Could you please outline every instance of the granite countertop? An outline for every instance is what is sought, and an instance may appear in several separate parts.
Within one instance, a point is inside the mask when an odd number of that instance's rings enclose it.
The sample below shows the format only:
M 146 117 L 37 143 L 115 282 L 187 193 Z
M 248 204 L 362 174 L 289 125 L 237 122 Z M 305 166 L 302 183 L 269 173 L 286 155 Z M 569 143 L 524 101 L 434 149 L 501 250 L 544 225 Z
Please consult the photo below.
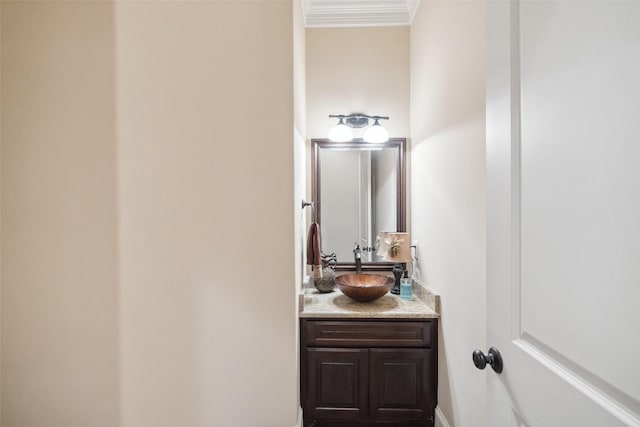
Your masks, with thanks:
M 412 300 L 403 300 L 397 295 L 389 293 L 374 301 L 365 303 L 358 302 L 346 296 L 337 287 L 332 293 L 320 293 L 314 288 L 306 287 L 301 295 L 299 318 L 435 318 L 439 317 L 439 295 L 434 295 L 421 286 L 414 283 L 414 294 Z

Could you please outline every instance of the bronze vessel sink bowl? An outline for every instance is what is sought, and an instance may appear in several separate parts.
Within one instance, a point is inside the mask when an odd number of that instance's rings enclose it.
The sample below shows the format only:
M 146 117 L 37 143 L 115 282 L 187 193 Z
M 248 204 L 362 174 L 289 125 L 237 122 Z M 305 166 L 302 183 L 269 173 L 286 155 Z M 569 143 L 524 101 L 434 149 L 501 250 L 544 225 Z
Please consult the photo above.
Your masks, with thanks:
M 360 302 L 371 302 L 385 295 L 392 287 L 395 281 L 394 278 L 378 274 L 357 274 L 347 274 L 335 277 L 335 280 L 339 288 L 344 294 L 353 299 Z

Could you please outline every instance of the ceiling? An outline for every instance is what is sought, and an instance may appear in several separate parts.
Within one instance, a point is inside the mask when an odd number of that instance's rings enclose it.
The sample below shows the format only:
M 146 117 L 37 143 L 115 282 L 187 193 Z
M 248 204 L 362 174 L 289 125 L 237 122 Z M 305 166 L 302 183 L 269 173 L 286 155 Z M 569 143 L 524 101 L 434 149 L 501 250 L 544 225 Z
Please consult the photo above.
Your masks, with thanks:
M 302 0 L 306 27 L 350 27 L 373 26 L 393 26 L 410 25 L 420 0 Z

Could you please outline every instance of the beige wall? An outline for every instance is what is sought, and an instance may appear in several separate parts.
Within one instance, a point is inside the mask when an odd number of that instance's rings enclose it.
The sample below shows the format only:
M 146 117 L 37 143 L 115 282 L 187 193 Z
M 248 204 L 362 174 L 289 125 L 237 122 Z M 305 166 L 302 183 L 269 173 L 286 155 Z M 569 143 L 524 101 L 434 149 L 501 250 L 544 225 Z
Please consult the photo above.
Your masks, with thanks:
M 309 209 L 301 209 L 301 201 L 306 198 L 306 145 L 305 141 L 306 129 L 306 70 L 305 63 L 306 59 L 305 32 L 301 0 L 293 0 L 293 53 L 294 111 L 294 194 L 293 207 L 295 214 L 294 253 L 296 286 L 297 290 L 302 289 L 306 258 L 302 257 L 306 246 L 305 238 L 306 234 L 306 219 Z M 295 347 L 296 358 L 295 371 L 297 376 L 296 391 L 298 410 L 297 426 L 302 424 L 302 414 L 300 406 L 299 385 L 299 334 L 298 325 L 296 321 L 296 336 Z M 299 309 L 296 302 L 296 311 Z
M 2 56 L 1 52 L 2 42 L 2 8 L 0 5 L 0 426 L 2 423 L 2 370 L 2 329 L 1 325 L 2 313 L 2 266 L 1 257 L 2 235 L 2 215 L 1 202 L 2 198 L 1 193 L 2 177 L 2 143 L 1 145 L 2 137 L 2 104 L 1 100 L 2 84 Z
M 293 26 L 292 2 L 122 2 L 117 4 L 117 54 L 118 170 L 121 320 L 122 426 L 293 426 L 296 421 L 296 325 L 294 259 L 293 142 Z
M 296 270 L 295 240 L 302 240 L 293 217 L 299 213 L 299 200 L 294 200 L 294 152 L 293 22 L 292 2 L 2 2 L 2 361 L 3 427 L 72 426 L 294 426 L 297 417 Z
M 428 1 L 421 3 L 411 27 L 411 98 L 412 224 L 413 238 L 419 241 L 417 278 L 442 295 L 442 309 L 439 362 L 439 399 L 440 413 L 451 426 L 483 426 L 485 422 L 485 373 L 474 369 L 470 355 L 474 348 L 485 348 L 486 307 L 485 250 L 486 235 L 485 194 L 485 3 L 481 1 L 444 2 Z
M 330 129 L 337 121 L 328 118 L 328 114 L 338 114 L 361 113 L 389 116 L 391 120 L 382 122 L 392 137 L 406 137 L 409 133 L 409 26 L 399 27 L 327 28 L 309 28 L 306 33 L 307 59 L 307 138 L 326 138 Z
M 2 78 L 1 82 L 2 134 L 2 239 L 1 243 L 2 261 L 2 427 L 45 426 L 115 426 L 118 421 L 118 338 L 115 158 L 115 66 L 113 30 L 114 23 L 113 4 L 106 2 L 8 2 L 2 1 Z
M 293 41 L 294 45 L 294 174 L 294 207 L 296 214 L 296 238 L 294 250 L 296 262 L 296 277 L 302 282 L 305 271 L 306 259 L 303 258 L 303 252 L 306 248 L 306 218 L 310 215 L 309 208 L 301 210 L 301 201 L 309 199 L 306 195 L 306 176 L 307 172 L 306 159 L 306 144 L 305 139 L 306 131 L 306 37 L 301 0 L 294 0 L 294 37 Z

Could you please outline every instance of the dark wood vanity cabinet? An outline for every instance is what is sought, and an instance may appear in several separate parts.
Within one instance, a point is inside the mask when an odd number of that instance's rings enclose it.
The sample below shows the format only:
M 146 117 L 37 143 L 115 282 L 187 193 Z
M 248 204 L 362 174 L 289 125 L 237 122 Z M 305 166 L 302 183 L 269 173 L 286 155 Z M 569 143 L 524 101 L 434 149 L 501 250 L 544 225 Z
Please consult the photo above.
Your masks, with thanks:
M 408 426 L 433 426 L 435 409 L 437 402 L 437 319 L 375 320 L 327 319 L 301 319 L 301 399 L 304 416 L 304 426 L 325 427 Z

